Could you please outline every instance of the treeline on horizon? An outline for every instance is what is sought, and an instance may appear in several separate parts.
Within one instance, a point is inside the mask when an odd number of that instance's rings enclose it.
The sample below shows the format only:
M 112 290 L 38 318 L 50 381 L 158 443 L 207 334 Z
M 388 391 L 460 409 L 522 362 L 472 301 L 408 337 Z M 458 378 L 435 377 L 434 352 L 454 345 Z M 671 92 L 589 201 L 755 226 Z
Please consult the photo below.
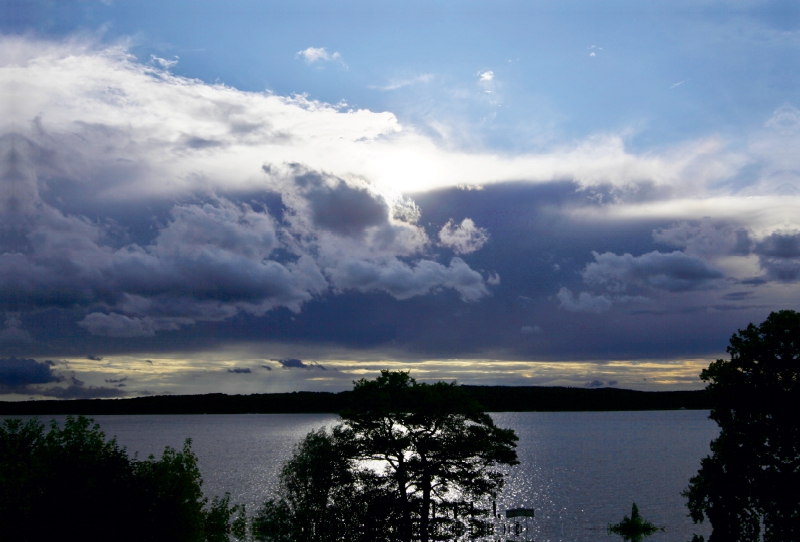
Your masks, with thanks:
M 0 402 L 0 415 L 46 415 L 69 414 L 102 415 L 149 414 L 233 414 L 266 413 L 338 413 L 347 407 L 351 391 L 336 392 L 301 392 L 230 395 L 219 393 L 196 395 L 168 395 L 115 399 L 42 400 L 35 401 Z M 697 409 L 711 409 L 711 404 L 706 390 L 686 391 L 641 391 L 611 388 L 588 389 L 561 387 L 512 386 L 466 386 L 461 386 L 488 412 L 619 411 Z

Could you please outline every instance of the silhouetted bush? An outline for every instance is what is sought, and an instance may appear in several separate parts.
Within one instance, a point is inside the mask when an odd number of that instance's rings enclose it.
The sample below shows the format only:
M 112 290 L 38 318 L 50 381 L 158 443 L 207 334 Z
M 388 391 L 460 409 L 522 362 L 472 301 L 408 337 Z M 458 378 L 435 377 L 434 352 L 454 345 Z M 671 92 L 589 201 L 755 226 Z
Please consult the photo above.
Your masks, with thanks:
M 106 440 L 104 433 L 88 419 L 68 417 L 62 429 L 53 421 L 48 432 L 37 419 L 24 423 L 19 420 L 5 420 L 0 426 L 0 527 L 4 540 L 23 542 L 63 540 L 137 542 L 227 542 L 229 535 L 243 537 L 246 523 L 243 506 L 230 506 L 229 496 L 208 503 L 201 490 L 202 481 L 189 439 L 181 452 L 167 447 L 161 459 L 151 456 L 146 460 L 131 459 L 114 439 Z
M 642 538 L 656 533 L 659 529 L 657 526 L 646 520 L 640 515 L 637 505 L 633 503 L 630 518 L 626 515 L 620 523 L 608 526 L 608 532 L 621 535 L 625 541 L 640 542 Z

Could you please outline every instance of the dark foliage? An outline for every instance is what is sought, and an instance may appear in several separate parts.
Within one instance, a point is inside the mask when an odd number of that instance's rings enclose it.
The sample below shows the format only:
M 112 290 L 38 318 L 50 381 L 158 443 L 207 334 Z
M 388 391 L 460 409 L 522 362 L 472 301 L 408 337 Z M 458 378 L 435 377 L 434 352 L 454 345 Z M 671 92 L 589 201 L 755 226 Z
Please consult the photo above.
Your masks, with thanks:
M 692 518 L 698 523 L 708 518 L 713 528 L 710 542 L 747 542 L 759 540 L 763 523 L 763 541 L 775 542 L 800 540 L 800 426 L 797 422 L 797 412 L 800 405 L 800 313 L 788 311 L 773 312 L 759 327 L 752 324 L 732 336 L 728 350 L 730 360 L 717 360 L 701 373 L 701 378 L 706 381 L 713 405 L 711 416 L 721 428 L 720 436 L 711 443 L 712 455 L 702 459 L 701 468 L 684 493 Z
M 202 495 L 200 474 L 188 439 L 182 451 L 166 448 L 161 460 L 151 456 L 145 461 L 130 458 L 114 439 L 107 440 L 98 425 L 83 417 L 68 417 L 62 429 L 54 420 L 47 432 L 38 419 L 23 423 L 19 420 L 5 420 L 0 427 L 0 522 L 4 539 L 20 542 L 33 542 L 58 540 L 156 542 L 228 542 L 229 534 L 244 535 L 245 521 L 242 507 L 230 505 L 228 496 L 208 502 Z
M 503 473 L 499 468 L 517 464 L 514 431 L 496 427 L 491 418 L 464 390 L 453 383 L 419 384 L 405 372 L 384 372 L 374 381 L 359 380 L 349 398 L 349 406 L 341 412 L 342 423 L 329 432 L 319 431 L 308 434 L 281 472 L 281 490 L 279 498 L 266 503 L 253 521 L 253 533 L 256 540 L 280 542 L 292 540 L 349 541 L 378 542 L 451 539 L 480 529 L 480 516 L 489 513 L 492 498 L 503 488 Z
M 352 448 L 343 438 L 339 428 L 330 432 L 323 430 L 310 432 L 296 448 L 292 457 L 281 470 L 279 497 L 266 502 L 253 519 L 252 534 L 256 541 L 291 542 L 300 540 L 329 541 L 375 542 L 395 540 L 392 527 L 397 521 L 393 496 L 382 479 L 370 470 L 361 468 L 350 459 Z
M 641 542 L 642 538 L 653 534 L 659 530 L 657 526 L 643 518 L 640 513 L 636 504 L 632 503 L 631 517 L 624 516 L 623 520 L 619 523 L 607 526 L 609 534 L 618 534 L 622 536 L 624 541 Z
M 418 383 L 405 372 L 382 371 L 381 377 L 370 381 L 363 379 L 355 383 L 349 407 L 340 414 L 343 420 L 342 432 L 353 446 L 353 458 L 363 461 L 379 461 L 385 465 L 384 477 L 392 489 L 399 507 L 399 538 L 405 542 L 417 538 L 426 542 L 432 537 L 445 536 L 458 523 L 460 531 L 463 520 L 469 521 L 467 516 L 486 511 L 474 506 L 497 494 L 503 487 L 503 473 L 497 467 L 517 464 L 516 445 L 517 438 L 513 430 L 498 428 L 478 403 L 454 383 L 439 382 L 434 384 Z M 442 512 L 451 512 L 437 518 L 431 513 L 435 505 Z

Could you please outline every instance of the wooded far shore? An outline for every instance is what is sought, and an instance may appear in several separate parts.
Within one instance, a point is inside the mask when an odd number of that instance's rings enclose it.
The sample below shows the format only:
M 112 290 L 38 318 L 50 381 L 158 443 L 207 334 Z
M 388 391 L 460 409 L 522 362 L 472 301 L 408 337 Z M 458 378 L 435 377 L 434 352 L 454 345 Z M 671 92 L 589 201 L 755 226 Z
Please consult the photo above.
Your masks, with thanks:
M 47 415 L 70 414 L 79 415 L 190 414 L 302 413 L 336 413 L 347 407 L 350 391 L 336 392 L 300 392 L 241 395 L 228 395 L 220 393 L 197 395 L 166 395 L 115 399 L 40 400 L 36 401 L 0 402 L 0 415 Z M 489 412 L 570 411 L 631 411 L 644 410 L 711 409 L 706 390 L 649 392 L 612 388 L 587 389 L 581 388 L 523 386 L 462 386 Z

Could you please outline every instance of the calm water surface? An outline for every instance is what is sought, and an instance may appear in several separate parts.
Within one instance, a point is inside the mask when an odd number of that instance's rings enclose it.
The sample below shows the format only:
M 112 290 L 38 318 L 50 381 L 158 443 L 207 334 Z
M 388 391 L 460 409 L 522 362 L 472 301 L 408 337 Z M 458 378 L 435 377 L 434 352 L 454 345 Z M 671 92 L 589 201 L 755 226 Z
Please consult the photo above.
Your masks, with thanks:
M 695 526 L 686 515 L 685 500 L 679 495 L 700 465 L 700 459 L 709 453 L 709 442 L 718 435 L 717 425 L 707 419 L 708 411 L 661 411 L 657 412 L 503 413 L 492 414 L 498 425 L 513 428 L 519 437 L 518 453 L 521 464 L 511 469 L 504 494 L 498 501 L 498 510 L 521 506 L 536 508 L 536 518 L 530 522 L 529 538 L 540 542 L 557 541 L 623 540 L 606 534 L 607 523 L 620 521 L 630 510 L 631 502 L 636 502 L 643 516 L 667 530 L 646 539 L 653 542 L 686 542 L 693 533 L 708 534 L 707 525 Z M 251 514 L 264 499 L 274 494 L 279 468 L 290 456 L 294 445 L 310 430 L 337 423 L 335 415 L 260 415 L 95 416 L 107 436 L 115 435 L 122 446 L 144 458 L 151 453 L 159 456 L 165 445 L 180 448 L 185 438 L 192 438 L 208 497 L 229 491 L 234 502 L 244 502 Z

